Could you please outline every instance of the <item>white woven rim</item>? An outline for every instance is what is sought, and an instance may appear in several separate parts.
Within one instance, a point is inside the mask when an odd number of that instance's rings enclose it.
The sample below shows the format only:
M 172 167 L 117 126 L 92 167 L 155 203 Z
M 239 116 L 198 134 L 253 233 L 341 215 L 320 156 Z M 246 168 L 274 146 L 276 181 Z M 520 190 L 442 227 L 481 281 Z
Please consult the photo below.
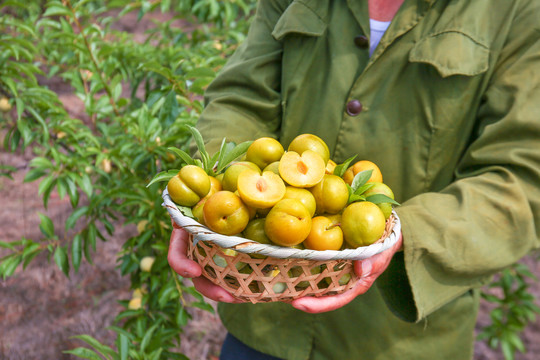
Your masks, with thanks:
M 233 248 L 238 251 L 250 254 L 257 254 L 279 258 L 287 259 L 292 258 L 323 261 L 334 260 L 360 260 L 365 259 L 382 252 L 390 248 L 397 242 L 401 229 L 399 218 L 394 210 L 395 223 L 391 233 L 387 238 L 380 242 L 367 246 L 354 249 L 346 249 L 338 251 L 334 250 L 329 250 L 321 251 L 305 249 L 304 250 L 279 246 L 263 244 L 244 238 L 236 236 L 227 236 L 216 233 L 189 217 L 182 214 L 165 189 L 162 195 L 164 201 L 162 205 L 166 208 L 174 222 L 192 234 L 195 242 L 202 241 L 209 241 L 214 243 L 223 248 Z

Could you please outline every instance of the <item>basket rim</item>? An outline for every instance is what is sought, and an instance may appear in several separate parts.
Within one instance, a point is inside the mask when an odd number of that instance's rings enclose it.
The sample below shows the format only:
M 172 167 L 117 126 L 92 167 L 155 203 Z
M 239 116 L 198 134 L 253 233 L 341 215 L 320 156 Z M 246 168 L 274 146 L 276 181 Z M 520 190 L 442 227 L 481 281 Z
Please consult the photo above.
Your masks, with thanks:
M 202 225 L 192 218 L 183 214 L 178 207 L 172 200 L 166 187 L 162 194 L 163 201 L 162 205 L 166 208 L 173 221 L 178 225 L 193 235 L 194 246 L 199 241 L 209 241 L 218 245 L 223 248 L 229 248 L 243 253 L 252 254 L 257 254 L 286 259 L 291 258 L 323 261 L 334 260 L 361 260 L 369 258 L 390 248 L 397 242 L 401 231 L 401 224 L 399 218 L 393 209 L 392 213 L 394 216 L 394 223 L 391 232 L 386 238 L 368 246 L 359 247 L 355 249 L 333 250 L 322 250 L 299 249 L 274 245 L 262 244 L 249 239 L 237 236 L 228 236 L 217 233 Z

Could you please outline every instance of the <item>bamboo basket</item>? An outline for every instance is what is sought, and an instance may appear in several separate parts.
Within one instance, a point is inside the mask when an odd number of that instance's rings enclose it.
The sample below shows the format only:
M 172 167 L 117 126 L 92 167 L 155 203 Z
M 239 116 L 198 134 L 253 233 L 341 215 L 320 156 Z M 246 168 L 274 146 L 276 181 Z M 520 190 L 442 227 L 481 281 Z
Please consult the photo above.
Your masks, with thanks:
M 366 259 L 391 247 L 397 242 L 401 230 L 399 219 L 394 211 L 387 221 L 384 234 L 378 241 L 371 245 L 354 249 L 346 249 L 338 251 L 330 250 L 322 251 L 292 248 L 263 244 L 237 236 L 227 236 L 216 233 L 181 212 L 165 190 L 162 195 L 164 206 L 175 223 L 190 233 L 190 242 L 188 250 L 188 257 L 199 263 L 202 268 L 202 274 L 212 282 L 224 288 L 241 301 L 255 303 L 276 302 L 274 301 L 288 302 L 304 296 L 313 296 L 317 297 L 340 294 L 353 288 L 359 280 L 353 269 L 353 261 Z M 228 254 L 231 250 L 237 251 L 234 255 Z

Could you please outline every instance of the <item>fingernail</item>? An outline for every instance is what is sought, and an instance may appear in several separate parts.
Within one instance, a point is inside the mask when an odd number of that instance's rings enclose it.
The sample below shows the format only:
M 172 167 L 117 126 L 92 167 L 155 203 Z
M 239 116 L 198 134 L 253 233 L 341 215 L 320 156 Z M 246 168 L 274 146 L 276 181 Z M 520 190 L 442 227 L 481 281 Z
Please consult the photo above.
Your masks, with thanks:
M 360 275 L 363 277 L 370 275 L 372 268 L 372 264 L 370 260 L 363 260 L 361 263 L 362 274 Z

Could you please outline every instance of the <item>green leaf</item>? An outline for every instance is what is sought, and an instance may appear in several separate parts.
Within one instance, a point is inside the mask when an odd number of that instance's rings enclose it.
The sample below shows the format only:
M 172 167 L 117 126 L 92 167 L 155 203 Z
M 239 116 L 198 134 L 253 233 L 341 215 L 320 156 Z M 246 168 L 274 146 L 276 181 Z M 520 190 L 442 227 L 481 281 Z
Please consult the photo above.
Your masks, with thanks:
M 357 188 L 356 191 L 353 192 L 358 195 L 362 195 L 367 191 L 372 188 L 375 184 L 373 183 L 367 183 Z
M 169 181 L 172 178 L 178 174 L 179 170 L 177 169 L 171 169 L 173 170 L 169 170 L 161 172 L 155 175 L 153 179 L 146 185 L 147 189 L 149 187 L 153 184 L 157 182 Z
M 178 307 L 178 311 L 176 317 L 176 323 L 180 329 L 184 328 L 187 324 L 190 318 L 190 316 L 188 312 L 186 311 L 184 307 Z
M 144 353 L 152 337 L 154 332 L 160 324 L 159 322 L 157 323 L 156 323 L 151 327 L 147 330 L 141 342 L 140 347 L 140 352 Z
M 186 78 L 194 78 L 209 77 L 213 78 L 217 74 L 213 70 L 208 68 L 200 67 L 201 68 L 196 68 L 190 71 L 186 74 Z
M 354 193 L 356 193 L 356 190 L 362 186 L 367 183 L 367 182 L 370 178 L 373 171 L 374 170 L 370 169 L 368 170 L 360 171 L 360 172 L 356 174 L 352 182 L 351 187 Z
M 178 209 L 182 212 L 182 214 L 189 217 L 194 218 L 194 216 L 190 207 L 181 206 L 177 205 Z
M 510 343 L 505 341 L 502 341 L 501 344 L 501 349 L 504 356 L 505 360 L 514 360 L 514 354 L 515 352 Z
M 202 136 L 198 130 L 194 127 L 190 126 L 188 126 L 188 128 L 192 134 L 193 137 L 202 159 L 204 169 L 207 170 L 209 165 L 209 155 L 205 147 L 204 142 Z M 209 166 L 213 166 L 213 163 L 212 165 Z
M 65 224 L 65 228 L 66 230 L 70 229 L 74 227 L 77 221 L 81 216 L 86 214 L 89 210 L 88 206 L 83 206 L 73 211 L 67 219 Z
M 196 164 L 195 161 L 189 154 L 182 150 L 174 147 L 169 147 L 168 150 L 174 153 L 179 157 L 183 160 L 182 161 L 188 165 L 194 165 Z
M 84 174 L 81 178 L 77 179 L 79 180 L 78 183 L 81 189 L 85 192 L 88 197 L 91 197 L 93 190 L 93 186 L 89 177 L 87 174 Z
M 59 268 L 63 271 L 66 276 L 69 277 L 69 264 L 66 247 L 61 246 L 57 246 L 57 247 L 54 253 L 54 258 L 55 262 Z
M 22 261 L 23 259 L 21 255 L 16 256 L 18 255 L 12 254 L 14 255 L 11 255 L 5 259 L 3 261 L 0 265 L 0 274 L 4 279 L 10 276 L 12 276 L 15 271 L 17 267 Z
M 78 272 L 80 265 L 82 257 L 82 249 L 83 251 L 82 243 L 82 239 L 80 235 L 81 234 L 76 234 L 73 239 L 71 246 L 72 260 L 72 262 L 75 272 Z
M 358 195 L 353 193 L 349 195 L 349 198 L 348 202 L 349 204 L 355 202 L 360 201 L 364 201 L 366 200 L 364 196 L 362 195 Z
M 47 216 L 41 213 L 38 213 L 39 216 L 41 220 L 40 225 L 40 229 L 43 234 L 47 237 L 50 238 L 54 237 L 54 226 L 52 220 Z
M 367 197 L 366 196 L 366 200 L 375 204 L 388 203 L 390 203 L 394 205 L 400 205 L 400 204 L 391 198 L 383 194 L 375 194 Z
M 104 356 L 109 356 L 113 357 L 117 354 L 116 353 L 113 349 L 101 343 L 96 339 L 89 335 L 84 334 L 82 335 L 77 335 L 72 337 L 81 340 L 85 342 L 94 348 L 101 354 Z
M 196 307 L 209 312 L 212 313 L 214 313 L 215 312 L 213 307 L 209 304 L 205 302 L 195 302 L 197 303 L 192 303 L 192 306 Z
M 57 4 L 50 6 L 49 6 L 43 15 L 44 17 L 53 16 L 66 16 L 70 17 L 74 15 L 70 11 L 67 7 L 61 6 L 60 4 L 56 5 Z
M 159 118 L 163 120 L 164 125 L 167 127 L 171 126 L 176 120 L 179 114 L 179 105 L 176 97 L 176 93 L 174 91 L 170 91 L 167 95 L 159 113 Z
M 343 176 L 353 160 L 355 159 L 357 155 L 354 155 L 346 160 L 345 162 L 341 164 L 336 166 L 333 172 L 333 174 L 339 176 L 339 177 L 343 177 Z
M 120 358 L 122 360 L 126 360 L 128 359 L 129 345 L 129 339 L 123 334 L 119 334 L 119 346 L 118 346 Z
M 4 241 L 0 241 L 0 247 L 7 248 L 11 250 L 15 250 L 15 247 L 9 242 Z
M 218 164 L 216 171 L 217 174 L 221 173 L 226 166 L 236 159 L 245 154 L 247 150 L 252 143 L 252 141 L 247 141 L 235 146 L 231 150 L 228 146 L 224 148 L 225 154 L 222 155 L 221 152 L 219 157 Z
M 97 353 L 87 348 L 80 347 L 72 350 L 62 351 L 65 353 L 74 355 L 80 358 L 91 360 L 103 360 Z
M 56 177 L 52 174 L 45 178 L 41 181 L 38 187 L 38 194 L 40 194 L 40 195 L 44 194 L 51 189 L 54 185 L 56 181 Z

